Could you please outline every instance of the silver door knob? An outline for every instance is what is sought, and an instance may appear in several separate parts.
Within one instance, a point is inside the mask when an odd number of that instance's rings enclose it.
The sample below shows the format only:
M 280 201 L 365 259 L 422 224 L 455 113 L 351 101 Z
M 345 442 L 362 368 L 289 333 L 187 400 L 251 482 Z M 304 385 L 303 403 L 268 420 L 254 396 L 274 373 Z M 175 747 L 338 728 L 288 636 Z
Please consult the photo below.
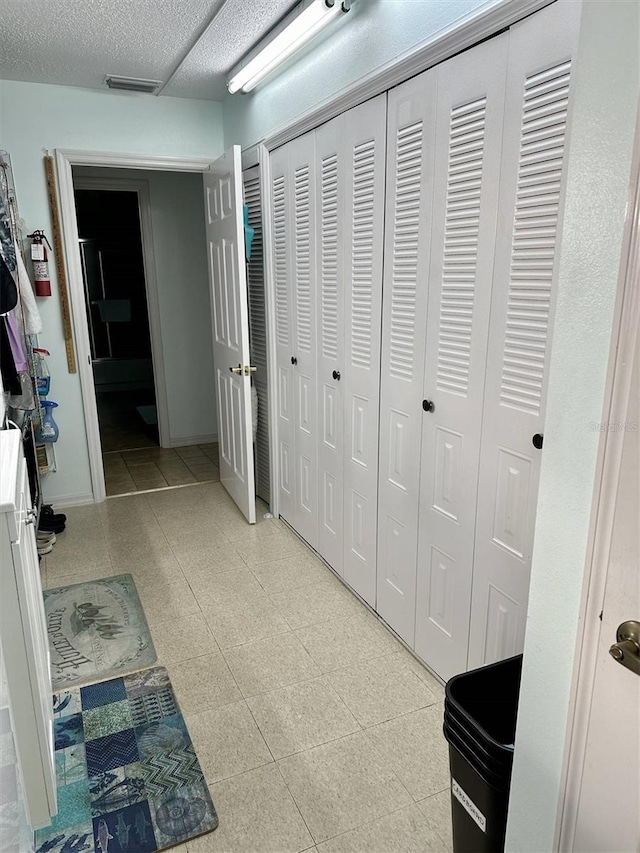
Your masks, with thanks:
M 640 622 L 635 620 L 627 620 L 618 627 L 616 636 L 618 641 L 610 647 L 609 653 L 614 659 L 627 668 L 639 675 L 640 675 Z

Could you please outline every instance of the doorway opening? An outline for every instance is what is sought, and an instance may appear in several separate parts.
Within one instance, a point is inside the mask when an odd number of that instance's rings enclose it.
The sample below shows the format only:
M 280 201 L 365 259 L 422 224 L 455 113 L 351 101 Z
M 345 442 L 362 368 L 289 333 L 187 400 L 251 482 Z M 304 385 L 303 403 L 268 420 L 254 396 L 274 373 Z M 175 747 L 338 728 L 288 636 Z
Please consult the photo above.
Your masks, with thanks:
M 80 187 L 74 188 L 93 373 L 103 455 L 160 446 L 142 243 L 138 194 L 132 190 L 116 190 L 85 189 Z
M 94 399 L 104 492 L 107 497 L 219 480 L 215 404 L 201 394 L 197 367 L 211 350 L 208 285 L 203 232 L 203 206 L 200 176 L 166 172 L 123 171 L 106 168 L 73 167 L 72 174 L 78 250 L 88 342 L 92 395 Z
M 202 183 L 214 164 L 207 160 L 186 160 L 58 150 L 56 154 L 63 234 L 67 255 L 69 288 L 88 448 L 92 500 L 130 493 L 220 480 L 218 392 L 213 361 L 213 312 L 210 290 L 210 254 L 205 226 L 207 210 Z M 157 444 L 103 452 L 95 373 L 93 367 L 91 303 L 84 280 L 83 236 L 76 197 L 76 190 L 135 191 L 138 197 L 140 231 L 146 283 L 146 298 L 157 421 Z M 240 176 L 244 165 L 244 207 L 245 224 L 255 235 L 246 278 L 250 349 L 246 361 L 258 366 L 261 377 L 252 376 L 252 418 L 257 422 L 248 458 L 259 474 L 254 494 L 258 514 L 274 509 L 271 478 L 275 451 L 269 431 L 272 397 L 267 366 L 267 318 L 262 235 L 262 181 L 265 177 L 255 167 L 261 160 L 258 149 L 241 165 L 238 161 L 234 172 Z

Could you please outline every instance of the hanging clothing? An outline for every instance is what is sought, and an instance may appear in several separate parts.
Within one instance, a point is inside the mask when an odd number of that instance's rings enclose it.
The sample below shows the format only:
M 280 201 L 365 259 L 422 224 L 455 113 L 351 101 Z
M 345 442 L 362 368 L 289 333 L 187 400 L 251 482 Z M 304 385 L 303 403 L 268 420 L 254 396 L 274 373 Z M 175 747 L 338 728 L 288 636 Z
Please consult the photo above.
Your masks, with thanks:
M 5 317 L 10 346 L 16 370 L 19 373 L 28 371 L 28 365 L 22 341 L 19 324 L 15 312 L 11 312 Z
M 5 314 L 14 308 L 18 299 L 18 292 L 13 273 L 6 262 L 4 257 L 0 255 L 0 314 Z
M 22 392 L 22 388 L 16 368 L 7 327 L 6 322 L 6 316 L 0 317 L 0 368 L 4 390 L 13 395 L 20 395 Z
M 15 244 L 15 251 L 17 262 L 17 275 L 24 326 L 24 332 L 26 336 L 36 335 L 42 332 L 42 322 L 38 306 L 35 297 L 33 286 L 17 244 Z

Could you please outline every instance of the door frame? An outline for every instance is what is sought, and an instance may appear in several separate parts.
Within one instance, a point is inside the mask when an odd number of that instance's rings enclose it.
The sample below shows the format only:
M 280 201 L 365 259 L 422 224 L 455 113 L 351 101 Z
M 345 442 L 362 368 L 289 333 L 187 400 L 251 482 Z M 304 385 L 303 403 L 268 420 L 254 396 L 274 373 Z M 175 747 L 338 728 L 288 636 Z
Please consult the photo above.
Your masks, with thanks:
M 593 506 L 580 616 L 581 632 L 577 638 L 571 700 L 565 750 L 565 778 L 558 810 L 557 850 L 573 852 L 577 826 L 582 778 L 590 725 L 591 700 L 596 678 L 598 650 L 601 630 L 600 614 L 604 606 L 610 548 L 613 538 L 616 500 L 624 439 L 624 430 L 602 431 L 593 500 Z M 636 128 L 633 175 L 613 329 L 602 419 L 605 423 L 623 423 L 626 419 L 638 325 L 640 321 L 640 118 Z
M 166 381 L 163 351 L 160 309 L 157 284 L 151 213 L 150 191 L 148 181 L 141 179 L 131 179 L 111 177 L 89 177 L 81 176 L 74 179 L 74 190 L 123 191 L 135 193 L 137 197 L 141 237 L 147 311 L 149 323 L 155 396 L 158 418 L 159 441 L 161 448 L 169 445 L 170 435 Z
M 85 422 L 93 501 L 102 502 L 106 497 L 104 473 L 95 386 L 91 361 L 90 343 L 75 204 L 72 166 L 93 166 L 111 168 L 199 173 L 207 171 L 213 159 L 192 159 L 170 158 L 66 149 L 55 149 L 63 244 L 66 261 L 71 314 Z

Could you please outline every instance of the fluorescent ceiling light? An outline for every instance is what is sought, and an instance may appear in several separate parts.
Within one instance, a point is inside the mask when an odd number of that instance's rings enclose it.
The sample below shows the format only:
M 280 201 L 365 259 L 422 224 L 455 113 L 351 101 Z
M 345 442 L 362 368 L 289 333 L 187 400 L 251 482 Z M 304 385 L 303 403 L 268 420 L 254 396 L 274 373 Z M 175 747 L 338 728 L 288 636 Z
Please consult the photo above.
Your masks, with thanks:
M 119 90 L 152 94 L 160 87 L 161 82 L 159 81 L 137 78 L 132 78 L 113 75 L 106 75 L 105 82 L 109 88 Z
M 229 92 L 233 94 L 238 91 L 249 92 L 274 69 L 281 64 L 311 40 L 334 19 L 349 10 L 350 4 L 339 0 L 304 0 L 254 50 L 249 53 L 236 69 L 230 74 L 227 84 Z

